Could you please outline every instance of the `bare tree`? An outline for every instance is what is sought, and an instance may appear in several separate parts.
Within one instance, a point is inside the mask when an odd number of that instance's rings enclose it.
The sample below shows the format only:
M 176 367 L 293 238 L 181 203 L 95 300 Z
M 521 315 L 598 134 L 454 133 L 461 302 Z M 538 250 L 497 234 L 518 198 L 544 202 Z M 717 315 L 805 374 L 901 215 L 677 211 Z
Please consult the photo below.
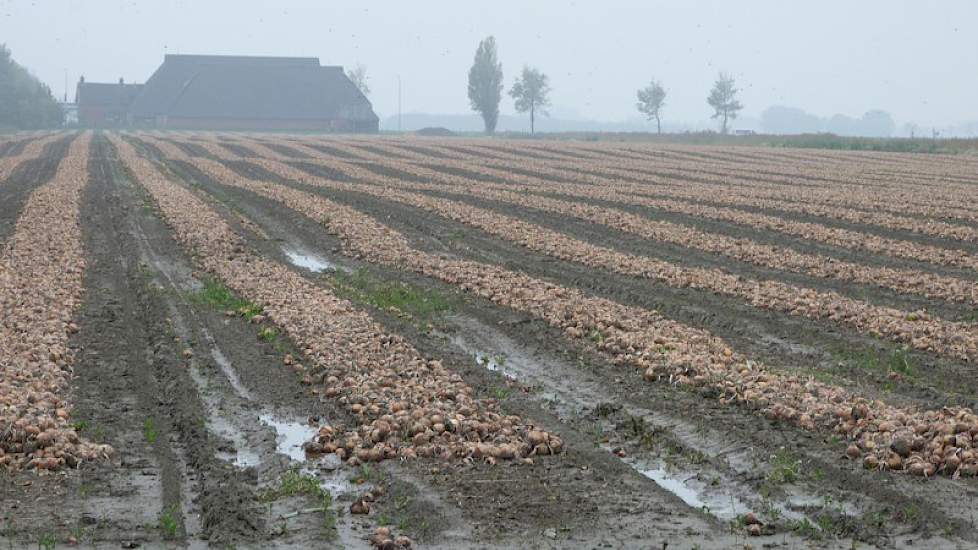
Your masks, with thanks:
M 714 108 L 714 113 L 711 118 L 721 118 L 721 133 L 726 134 L 728 131 L 728 120 L 736 119 L 738 113 L 744 106 L 736 99 L 736 95 L 739 90 L 735 86 L 735 82 L 732 76 L 726 73 L 721 72 L 707 100 L 710 106 Z
M 498 121 L 500 100 L 503 87 L 503 76 L 501 64 L 498 60 L 496 45 L 494 37 L 490 36 L 480 42 L 476 52 L 473 64 L 469 71 L 468 82 L 468 95 L 471 107 L 474 111 L 479 112 L 484 120 L 485 132 L 490 134 L 494 132 Z
M 666 91 L 656 79 L 652 79 L 649 85 L 637 92 L 638 101 L 636 106 L 639 111 L 646 115 L 648 120 L 656 119 L 657 124 L 657 133 L 661 135 L 661 112 L 665 104 Z
M 516 111 L 523 113 L 530 112 L 531 134 L 535 132 L 535 114 L 537 110 L 546 115 L 548 114 L 545 108 L 550 105 L 549 94 L 551 90 L 547 75 L 536 69 L 524 66 L 521 77 L 517 78 L 509 93 L 514 100 Z
M 371 93 L 367 83 L 366 66 L 362 64 L 357 64 L 356 67 L 347 70 L 347 76 L 365 97 Z

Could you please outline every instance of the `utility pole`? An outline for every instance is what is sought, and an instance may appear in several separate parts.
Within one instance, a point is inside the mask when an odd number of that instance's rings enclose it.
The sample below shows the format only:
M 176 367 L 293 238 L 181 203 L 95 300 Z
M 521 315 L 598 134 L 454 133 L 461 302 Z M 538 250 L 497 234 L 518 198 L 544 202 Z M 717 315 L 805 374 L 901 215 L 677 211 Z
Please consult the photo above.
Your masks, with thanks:
M 399 134 L 402 130 L 402 113 L 401 104 L 402 106 L 401 99 L 401 76 L 397 74 L 398 86 L 398 130 Z

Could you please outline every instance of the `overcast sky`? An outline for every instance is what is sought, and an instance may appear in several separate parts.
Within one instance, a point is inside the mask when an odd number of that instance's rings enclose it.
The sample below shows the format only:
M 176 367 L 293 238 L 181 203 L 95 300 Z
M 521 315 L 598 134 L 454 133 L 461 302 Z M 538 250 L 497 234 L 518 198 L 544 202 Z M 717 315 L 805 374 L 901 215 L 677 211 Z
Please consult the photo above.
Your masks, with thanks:
M 54 1 L 0 0 L 0 37 L 16 57 L 62 97 L 66 69 L 71 90 L 81 73 L 90 81 L 146 81 L 167 53 L 317 56 L 324 65 L 366 64 L 376 112 L 383 117 L 397 112 L 397 74 L 403 79 L 403 112 L 467 113 L 466 78 L 479 39 L 495 34 L 508 89 L 523 63 L 537 66 L 552 77 L 554 115 L 618 121 L 636 116 L 634 91 L 655 75 L 669 91 L 665 118 L 696 123 L 710 118 L 705 98 L 718 70 L 728 71 L 736 77 L 748 117 L 773 104 L 795 106 L 822 116 L 840 113 L 858 117 L 872 107 L 887 110 L 900 122 L 945 125 L 978 118 L 978 1 L 864 0 L 625 1 L 487 0 L 480 1 L 308 1 L 206 0 L 159 1 L 75 0 Z M 513 112 L 511 99 L 504 97 L 502 112 Z

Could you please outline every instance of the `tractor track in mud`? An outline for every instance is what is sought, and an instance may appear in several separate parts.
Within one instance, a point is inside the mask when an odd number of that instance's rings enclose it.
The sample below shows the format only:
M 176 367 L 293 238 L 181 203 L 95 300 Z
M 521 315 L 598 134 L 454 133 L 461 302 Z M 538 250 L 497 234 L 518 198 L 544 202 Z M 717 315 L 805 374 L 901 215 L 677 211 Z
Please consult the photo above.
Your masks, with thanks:
M 585 341 L 569 339 L 560 329 L 428 277 L 343 256 L 341 242 L 320 223 L 261 195 L 216 182 L 188 163 L 168 159 L 134 133 L 122 137 L 211 206 L 260 256 L 286 265 L 309 282 L 348 298 L 390 334 L 400 335 L 424 357 L 441 360 L 482 398 L 495 398 L 507 414 L 515 414 L 564 439 L 566 453 L 534 457 L 532 464 L 432 460 L 386 461 L 360 468 L 303 454 L 299 446 L 317 423 L 358 424 L 343 405 L 325 397 L 283 358 L 302 355 L 284 335 L 265 339 L 260 325 L 206 297 L 221 282 L 197 271 L 197 258 L 176 242 L 151 196 L 128 172 L 106 135 L 97 134 L 91 146 L 90 179 L 82 194 L 81 215 L 86 262 L 84 303 L 73 319 L 81 329 L 69 341 L 77 352 L 72 391 L 72 420 L 82 436 L 113 445 L 113 460 L 51 475 L 0 472 L 0 546 L 31 547 L 53 541 L 97 547 L 369 548 L 368 537 L 380 523 L 411 537 L 419 548 L 747 548 L 967 548 L 978 545 L 973 510 L 978 494 L 972 479 L 923 478 L 866 469 L 845 457 L 847 442 L 826 433 L 768 419 L 749 406 L 721 403 L 713 390 L 647 382 L 637 370 L 614 365 Z M 973 367 L 915 351 L 899 356 L 914 365 L 914 376 L 897 381 L 838 357 L 837 350 L 883 357 L 903 353 L 898 346 L 825 323 L 765 311 L 708 292 L 676 288 L 544 256 L 444 217 L 362 192 L 329 189 L 278 179 L 246 160 L 260 156 L 243 138 L 223 136 L 223 146 L 246 159 L 222 162 L 243 175 L 319 195 L 359 210 L 404 235 L 418 251 L 498 265 L 706 329 L 775 370 L 832 377 L 832 382 L 890 403 L 933 408 L 953 404 L 976 407 L 975 391 L 959 381 L 973 376 Z M 428 191 L 554 229 L 585 241 L 682 265 L 724 267 L 744 276 L 782 279 L 903 308 L 918 306 L 951 317 L 969 313 L 956 305 L 717 259 L 709 254 L 631 237 L 610 229 L 507 203 Z M 0 246 L 31 191 L 51 178 L 72 136 L 66 136 L 0 183 Z M 388 309 L 349 289 L 353 277 L 383 288 L 408 289 L 446 304 L 436 315 Z M 710 221 L 697 227 L 855 259 L 855 253 Z M 360 158 L 324 140 L 311 147 L 375 171 L 411 181 L 395 167 Z M 289 476 L 302 474 L 333 496 L 328 507 L 309 495 L 279 493 Z M 260 141 L 300 169 L 332 178 L 286 141 Z M 557 163 L 607 151 L 528 149 L 525 156 Z M 346 512 L 359 494 L 376 487 L 386 488 L 366 517 Z M 214 159 L 191 133 L 164 137 L 187 153 Z M 421 141 L 397 147 L 437 159 L 451 149 Z M 751 510 L 767 524 L 763 536 L 754 539 L 738 521 Z M 635 213 L 697 224 L 650 208 Z M 351 143 L 373 154 L 369 140 Z
M 440 537 L 459 531 L 490 547 L 518 547 L 524 544 L 561 547 L 540 536 L 549 528 L 557 530 L 565 543 L 621 546 L 650 533 L 646 525 L 656 524 L 655 535 L 665 542 L 694 537 L 707 547 L 726 547 L 739 537 L 723 533 L 708 538 L 678 533 L 703 533 L 692 526 L 710 524 L 715 520 L 699 512 L 675 511 L 676 499 L 603 450 L 595 447 L 584 434 L 532 400 L 514 399 L 510 412 L 531 418 L 559 434 L 573 449 L 555 457 L 541 457 L 533 466 L 470 464 L 418 461 L 377 467 L 387 471 L 396 485 L 414 486 L 414 491 L 460 508 L 460 525 L 454 525 L 449 515 L 434 516 L 443 523 L 431 533 L 417 532 L 423 547 L 451 547 L 438 542 Z M 338 243 L 327 235 L 317 223 L 289 213 L 273 203 L 215 183 L 185 164 L 173 162 L 167 164 L 184 180 L 200 186 L 200 192 L 224 211 L 225 219 L 234 225 L 242 214 L 271 237 L 268 241 L 251 235 L 251 243 L 266 256 L 287 261 L 282 248 L 313 250 L 318 257 L 328 256 L 347 268 L 366 267 L 335 255 Z M 361 303 L 374 319 L 394 333 L 402 335 L 426 356 L 438 358 L 457 371 L 482 394 L 490 396 L 501 388 L 499 379 L 486 378 L 482 370 L 472 367 L 472 356 L 403 318 Z M 368 266 L 371 272 L 385 273 L 388 281 L 403 280 L 405 274 Z M 297 271 L 319 284 L 331 284 L 317 275 L 296 267 Z M 590 525 L 592 531 L 571 527 L 580 523 Z
M 857 466 L 840 459 L 845 449 L 841 441 L 827 442 L 809 433 L 795 433 L 789 428 L 760 419 L 744 411 L 703 400 L 703 396 L 667 387 L 643 385 L 639 396 L 627 389 L 644 383 L 638 375 L 609 365 L 592 355 L 584 361 L 601 373 L 590 383 L 613 403 L 623 403 L 671 417 L 705 418 L 722 433 L 731 434 L 753 453 L 760 449 L 786 448 L 789 453 L 803 458 L 807 468 L 820 472 L 821 478 L 808 480 L 806 488 L 827 502 L 846 502 L 857 498 L 853 495 L 868 495 L 873 510 L 864 510 L 867 516 L 885 517 L 881 525 L 872 525 L 866 519 L 847 524 L 842 531 L 861 540 L 888 543 L 883 527 L 897 522 L 884 511 L 918 507 L 921 496 L 899 479 L 900 489 L 889 488 L 887 480 L 867 479 Z M 297 247 L 351 268 L 358 263 L 338 256 L 339 243 L 316 223 L 272 201 L 241 190 L 217 184 L 188 165 L 173 161 L 168 164 L 186 181 L 194 182 L 216 202 L 229 207 L 236 215 L 243 214 L 272 235 L 279 235 L 276 244 L 265 243 L 265 253 L 282 257 L 282 246 Z M 482 301 L 466 298 L 459 307 L 461 315 L 500 330 L 535 353 L 555 358 L 571 371 L 588 352 L 567 344 L 558 331 Z M 382 311 L 371 310 L 375 319 L 408 339 L 427 355 L 445 357 L 469 384 L 483 392 L 500 388 L 500 375 L 485 370 L 459 354 L 460 350 L 405 321 Z M 553 423 L 569 424 L 578 433 L 569 439 L 594 447 L 586 433 L 594 425 L 596 412 L 605 402 L 570 403 L 582 413 L 567 419 L 544 405 L 548 412 L 541 415 L 540 408 L 548 391 L 547 385 L 559 385 L 559 375 L 546 380 L 538 395 L 531 390 L 513 392 L 503 403 L 515 413 L 545 421 L 552 430 Z M 435 477 L 422 471 L 413 472 L 432 486 L 451 491 L 455 498 L 477 500 L 485 494 L 478 491 L 480 477 L 469 478 L 464 472 L 440 469 Z M 406 227 L 391 220 L 416 219 L 392 203 L 369 206 L 385 222 L 406 233 L 416 245 L 427 239 L 423 235 L 441 234 L 445 231 Z M 445 285 L 407 273 L 371 265 L 369 272 L 388 281 L 400 281 L 451 294 L 452 290 Z M 929 520 L 961 530 L 964 520 L 931 506 Z M 764 485 L 764 476 L 734 473 L 744 483 L 759 491 Z M 329 191 L 328 197 L 344 202 L 351 199 Z M 901 525 L 899 531 L 914 532 L 918 525 Z M 764 463 L 771 457 L 752 455 L 756 464 Z M 943 490 L 953 494 L 962 489 L 947 485 Z M 360 209 L 368 199 L 358 196 L 361 202 L 351 201 Z M 492 471 L 505 479 L 505 470 Z M 460 330 L 450 322 L 447 331 Z M 496 497 L 503 503 L 508 498 L 501 494 Z
M 974 367 L 928 353 L 903 350 L 898 344 L 854 332 L 838 326 L 801 317 L 784 315 L 752 307 L 740 300 L 690 288 L 679 289 L 647 280 L 614 273 L 548 257 L 496 238 L 478 229 L 413 207 L 361 193 L 328 189 L 287 181 L 246 162 L 226 162 L 229 167 L 247 176 L 289 186 L 338 201 L 368 214 L 404 234 L 415 247 L 421 250 L 494 264 L 559 282 L 614 301 L 653 309 L 689 325 L 704 328 L 769 364 L 803 372 L 842 378 L 870 395 L 886 395 L 888 400 L 904 400 L 913 405 L 939 407 L 954 403 L 972 407 L 976 402 L 976 394 L 956 381 L 971 375 Z M 907 377 L 895 383 L 882 372 L 864 368 L 853 357 L 891 357 L 905 353 L 915 368 L 915 377 Z M 240 190 L 227 190 L 231 193 L 248 194 Z
M 30 195 L 35 189 L 53 178 L 57 170 L 60 161 L 65 155 L 74 135 L 68 135 L 47 145 L 42 154 L 38 159 L 26 161 L 16 169 L 4 180 L 0 180 L 0 247 L 13 231 L 18 217 L 25 203 Z

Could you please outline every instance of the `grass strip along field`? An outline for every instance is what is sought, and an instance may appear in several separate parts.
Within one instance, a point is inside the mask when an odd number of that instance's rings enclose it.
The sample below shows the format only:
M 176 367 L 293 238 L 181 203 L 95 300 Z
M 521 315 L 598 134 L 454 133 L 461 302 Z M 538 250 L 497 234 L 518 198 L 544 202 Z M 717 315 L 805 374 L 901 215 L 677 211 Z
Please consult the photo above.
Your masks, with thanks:
M 401 337 L 385 333 L 369 316 L 325 289 L 308 282 L 287 267 L 265 259 L 248 250 L 245 243 L 217 213 L 187 189 L 164 176 L 150 161 L 138 155 L 132 145 L 113 137 L 121 160 L 152 196 L 180 242 L 195 253 L 202 268 L 257 305 L 304 351 L 305 361 L 314 365 L 317 378 L 324 386 L 323 395 L 338 400 L 361 421 L 354 427 L 321 425 L 316 443 L 323 452 L 334 453 L 354 464 L 393 458 L 431 457 L 497 460 L 522 458 L 559 452 L 563 445 L 559 437 L 534 428 L 516 416 L 500 414 L 494 399 L 476 399 L 471 388 L 436 360 L 426 359 Z
M 54 178 L 31 194 L 17 222 L 14 233 L 0 253 L 0 361 L 0 464 L 15 469 L 57 470 L 63 467 L 76 467 L 82 460 L 95 460 L 111 453 L 111 448 L 80 439 L 70 422 L 71 405 L 68 393 L 74 356 L 68 345 L 69 336 L 83 328 L 72 323 L 72 315 L 81 303 L 85 263 L 80 235 L 79 214 L 80 194 L 88 179 L 88 160 L 91 135 L 86 133 L 74 139 L 65 157 L 61 160 Z M 28 145 L 30 155 L 36 155 L 38 148 Z
M 653 311 L 630 307 L 494 266 L 475 262 L 446 259 L 411 248 L 404 236 L 353 209 L 290 187 L 241 177 L 216 161 L 190 157 L 175 146 L 149 139 L 168 157 L 193 164 L 224 185 L 239 187 L 272 199 L 323 224 L 329 232 L 340 237 L 345 254 L 390 267 L 409 270 L 441 280 L 500 305 L 529 314 L 563 330 L 571 338 L 588 341 L 618 364 L 629 365 L 644 371 L 648 379 L 716 388 L 722 401 L 748 404 L 773 417 L 812 430 L 831 430 L 852 440 L 849 455 L 863 460 L 867 467 L 907 471 L 919 475 L 975 475 L 978 471 L 978 457 L 972 449 L 972 438 L 978 434 L 978 417 L 970 409 L 913 410 L 890 406 L 880 401 L 869 401 L 844 389 L 801 377 L 775 374 L 738 353 L 712 334 L 665 318 Z M 312 182 L 317 180 L 300 171 L 286 172 L 284 164 L 279 168 L 297 181 Z M 273 164 L 251 159 L 269 169 Z M 329 187 L 338 182 L 317 182 Z

